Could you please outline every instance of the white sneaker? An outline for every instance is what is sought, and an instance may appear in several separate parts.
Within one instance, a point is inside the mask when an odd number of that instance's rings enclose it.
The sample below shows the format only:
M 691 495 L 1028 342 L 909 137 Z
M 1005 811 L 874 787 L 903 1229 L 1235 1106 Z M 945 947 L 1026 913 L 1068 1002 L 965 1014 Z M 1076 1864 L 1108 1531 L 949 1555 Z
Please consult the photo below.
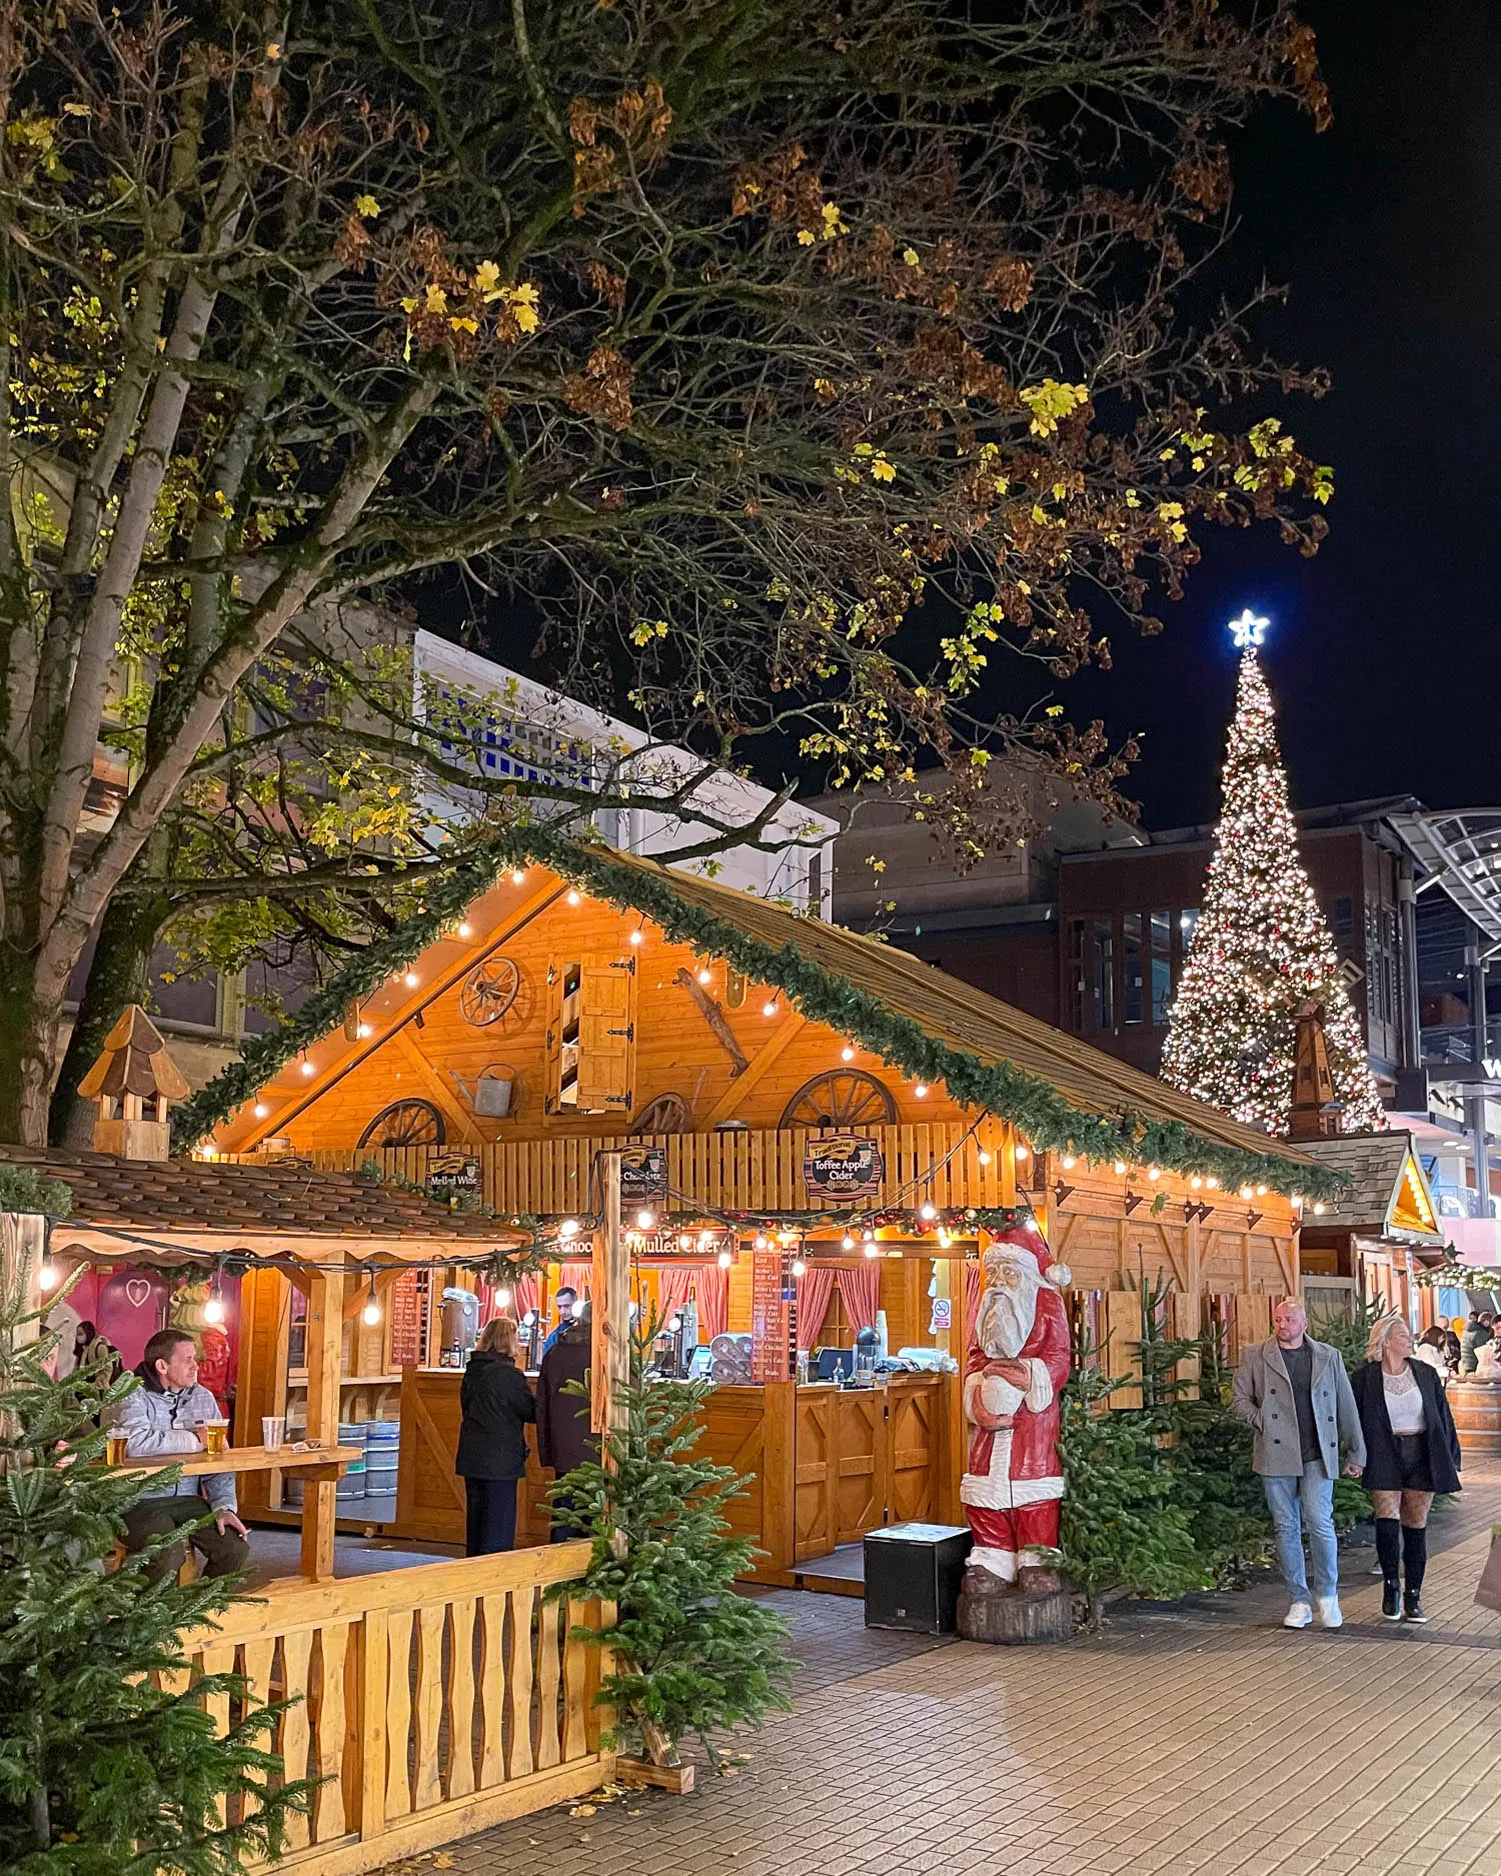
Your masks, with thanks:
M 1313 1620 L 1313 1612 L 1309 1603 L 1302 1601 L 1293 1602 L 1283 1621 L 1283 1626 L 1290 1629 L 1302 1629 L 1310 1626 Z
M 1318 1598 L 1318 1612 L 1321 1626 L 1327 1629 L 1340 1629 L 1343 1625 L 1343 1615 L 1337 1596 Z

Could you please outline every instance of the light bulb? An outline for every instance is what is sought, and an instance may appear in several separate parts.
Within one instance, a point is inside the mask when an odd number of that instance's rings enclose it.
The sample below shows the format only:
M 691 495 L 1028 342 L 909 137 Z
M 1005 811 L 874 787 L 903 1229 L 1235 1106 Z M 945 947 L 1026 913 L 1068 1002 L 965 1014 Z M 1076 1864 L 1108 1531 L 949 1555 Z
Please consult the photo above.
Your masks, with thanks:
M 698 981 L 700 985 L 706 986 L 712 982 L 712 972 L 707 968 L 702 968 L 698 973 Z
M 576 890 L 570 890 L 566 896 L 566 902 L 569 906 L 576 907 L 581 903 L 581 894 Z
M 1290 1196 L 1290 1203 L 1295 1207 L 1302 1208 L 1304 1201 L 1302 1194 L 1294 1194 Z
M 847 1251 L 852 1251 L 855 1247 L 855 1240 L 851 1235 L 845 1234 L 842 1240 L 842 1248 Z
M 922 1220 L 930 1222 L 937 1217 L 937 1208 L 930 1202 L 924 1204 L 920 1207 L 919 1216 Z
M 1205 1182 L 1208 1189 L 1215 1190 L 1219 1188 L 1219 1182 L 1216 1176 L 1208 1176 Z
M 420 978 L 415 971 L 408 970 L 403 977 L 403 984 L 409 989 L 419 988 Z
M 260 1119 L 264 1118 L 269 1114 L 269 1109 L 266 1103 L 262 1101 L 258 1101 L 254 1104 L 253 1111 L 254 1117 Z
M 1326 1207 L 1322 1202 L 1317 1202 L 1313 1208 L 1315 1215 L 1322 1215 L 1325 1211 Z
M 457 927 L 457 936 L 461 939 L 467 940 L 472 937 L 473 933 L 472 925 L 467 921 L 461 921 Z
M 636 1221 L 638 1228 L 645 1232 L 652 1229 L 655 1223 L 654 1213 L 648 1209 L 643 1209 L 638 1212 Z
M 571 1218 L 564 1218 L 559 1227 L 559 1236 L 564 1239 L 568 1239 L 577 1235 L 579 1228 L 577 1221 Z
M 846 1044 L 841 1051 L 841 1059 L 847 1063 L 853 1061 L 856 1052 L 852 1046 Z
M 1248 1184 L 1239 1189 L 1241 1190 L 1239 1196 L 1243 1199 L 1249 1200 L 1253 1195 L 1252 1189 Z
M 763 1015 L 767 1017 L 772 1017 L 776 1015 L 778 1006 L 777 1001 L 775 998 L 767 1001 L 763 1006 Z
M 926 1097 L 928 1093 L 928 1086 L 924 1083 L 917 1083 L 913 1090 L 915 1098 L 921 1099 Z
M 1124 1176 L 1127 1171 L 1127 1166 L 1125 1162 L 1116 1159 L 1113 1166 L 1114 1173 L 1118 1176 Z
M 357 1024 L 357 1036 L 362 1039 L 367 1038 L 372 1034 L 371 1026 L 365 1022 L 361 1022 Z
M 867 1241 L 864 1247 L 864 1253 L 867 1258 L 876 1259 L 880 1254 L 880 1250 L 878 1245 L 873 1241 Z
M 526 875 L 525 871 L 521 869 L 513 870 L 511 875 L 512 883 L 519 885 L 525 882 Z
M 1268 1191 L 1268 1187 L 1264 1184 L 1259 1184 L 1256 1188 L 1257 1196 L 1265 1196 Z
M 768 1240 L 764 1234 L 758 1234 L 754 1241 L 754 1249 L 765 1251 L 768 1247 Z
M 222 1323 L 225 1318 L 225 1308 L 223 1302 L 217 1295 L 212 1295 L 205 1303 L 203 1309 L 203 1319 L 206 1324 L 215 1325 Z
M 1158 1180 L 1161 1176 L 1161 1168 L 1153 1166 L 1148 1169 L 1148 1178 L 1153 1181 Z
M 382 1315 L 381 1307 L 378 1301 L 372 1296 L 362 1309 L 362 1321 L 367 1326 L 374 1326 L 380 1323 Z
M 795 1280 L 806 1276 L 807 1266 L 803 1259 L 799 1258 L 794 1260 L 791 1266 L 791 1273 Z
M 1030 1149 L 1024 1144 L 1018 1143 L 1015 1148 L 1015 1157 L 1019 1160 L 1024 1160 L 1030 1157 Z
M 507 1288 L 501 1288 L 496 1291 L 496 1301 L 498 1308 L 503 1310 L 509 1308 L 512 1300 L 512 1292 Z
M 55 1288 L 59 1280 L 57 1268 L 49 1262 L 43 1262 L 38 1271 L 38 1288 L 45 1292 Z
M 314 1064 L 308 1060 L 304 1060 L 300 1065 L 301 1073 L 306 1077 L 311 1077 L 315 1072 Z
M 211 1144 L 204 1146 L 201 1151 L 201 1156 L 204 1160 L 211 1161 L 217 1156 L 217 1148 Z
M 727 1250 L 723 1250 L 718 1254 L 717 1261 L 718 1267 L 723 1270 L 729 1270 L 733 1261 L 731 1253 Z
M 1203 1184 L 1203 1178 L 1196 1174 L 1191 1176 L 1189 1182 L 1191 1189 L 1197 1190 L 1202 1188 Z
M 1064 1155 L 1061 1162 L 1062 1166 L 1064 1170 L 1071 1170 L 1076 1164 L 1076 1158 L 1072 1155 Z
M 978 1152 L 978 1161 L 980 1165 L 987 1166 L 992 1163 L 992 1156 L 988 1150 L 982 1149 Z

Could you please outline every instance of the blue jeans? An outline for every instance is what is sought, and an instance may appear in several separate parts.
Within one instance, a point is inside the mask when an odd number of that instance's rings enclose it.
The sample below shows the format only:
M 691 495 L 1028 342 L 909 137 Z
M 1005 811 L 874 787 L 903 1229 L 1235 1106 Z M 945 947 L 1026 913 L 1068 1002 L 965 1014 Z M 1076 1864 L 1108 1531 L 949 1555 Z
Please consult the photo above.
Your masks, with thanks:
M 1292 1601 L 1310 1601 L 1302 1538 L 1303 1527 L 1307 1528 L 1315 1597 L 1335 1597 L 1338 1584 L 1337 1546 L 1332 1514 L 1333 1483 L 1320 1460 L 1308 1463 L 1300 1476 L 1264 1477 L 1263 1484 L 1276 1535 L 1280 1568 Z

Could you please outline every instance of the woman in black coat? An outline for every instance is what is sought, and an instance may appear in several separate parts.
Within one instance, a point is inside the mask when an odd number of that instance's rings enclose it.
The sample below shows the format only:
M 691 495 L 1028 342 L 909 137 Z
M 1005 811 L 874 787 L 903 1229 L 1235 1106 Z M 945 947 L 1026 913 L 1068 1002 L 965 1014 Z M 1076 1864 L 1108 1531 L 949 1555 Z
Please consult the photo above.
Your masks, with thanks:
M 536 1404 L 525 1375 L 516 1364 L 517 1326 L 510 1318 L 497 1317 L 485 1326 L 465 1371 L 461 1389 L 462 1420 L 455 1465 L 456 1473 L 465 1479 L 467 1499 L 466 1554 L 472 1556 L 512 1550 L 515 1544 L 517 1481 L 524 1475 L 527 1458 L 525 1425 L 536 1420 Z
M 1374 1325 L 1365 1362 L 1351 1379 L 1368 1454 L 1361 1482 L 1372 1497 L 1378 1554 L 1384 1576 L 1383 1617 L 1425 1623 L 1420 1592 L 1426 1565 L 1426 1525 L 1434 1494 L 1459 1491 L 1460 1450 L 1441 1378 L 1429 1364 L 1412 1359 L 1414 1344 L 1410 1327 L 1400 1314 L 1389 1314 Z

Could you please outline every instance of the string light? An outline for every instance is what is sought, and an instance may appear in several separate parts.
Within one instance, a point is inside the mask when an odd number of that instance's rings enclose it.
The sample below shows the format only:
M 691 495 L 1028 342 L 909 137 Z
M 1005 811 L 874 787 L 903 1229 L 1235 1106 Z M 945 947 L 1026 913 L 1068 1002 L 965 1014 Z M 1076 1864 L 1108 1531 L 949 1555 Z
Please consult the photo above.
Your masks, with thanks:
M 637 926 L 629 935 L 629 941 L 632 946 L 640 946 L 644 940 L 644 935 L 641 928 Z
M 1253 1188 L 1249 1185 L 1245 1185 L 1240 1188 L 1239 1196 L 1243 1199 L 1248 1200 L 1253 1196 Z
M 369 1285 L 367 1299 L 361 1312 L 363 1324 L 374 1327 L 381 1321 L 382 1313 L 380 1304 L 375 1291 L 373 1269 L 369 1274 Z
M 420 986 L 420 978 L 414 970 L 409 970 L 404 974 L 402 982 L 407 989 L 414 989 Z
M 1064 1170 L 1072 1170 L 1076 1164 L 1076 1158 L 1071 1154 L 1066 1154 L 1062 1157 L 1061 1164 Z
M 1257 1196 L 1265 1196 L 1268 1191 L 1268 1187 L 1264 1184 L 1257 1184 L 1256 1191 Z
M 38 1286 L 41 1291 L 47 1292 L 56 1287 L 59 1281 L 59 1273 L 56 1266 L 49 1261 L 44 1261 L 40 1266 L 38 1272 Z
M 360 1038 L 368 1038 L 372 1033 L 371 1025 L 366 1022 L 361 1022 L 357 1024 L 357 1036 Z
M 928 1086 L 924 1083 L 919 1083 L 915 1085 L 913 1090 L 915 1098 L 920 1099 L 926 1098 L 929 1091 Z
M 458 937 L 463 940 L 471 938 L 473 934 L 473 927 L 467 920 L 460 922 L 456 929 Z
M 992 1162 L 992 1156 L 990 1152 L 982 1148 L 978 1154 L 978 1163 L 982 1166 L 989 1166 Z
M 306 1077 L 311 1077 L 315 1072 L 314 1064 L 310 1060 L 304 1059 L 300 1065 L 301 1073 Z
M 846 1232 L 842 1240 L 842 1248 L 846 1251 L 852 1251 L 855 1247 L 855 1239 Z
M 1319 1202 L 1314 1205 L 1313 1210 L 1316 1215 L 1323 1215 L 1326 1209 L 1325 1203 Z
M 731 1252 L 727 1250 L 720 1250 L 716 1261 L 718 1266 L 721 1270 L 728 1270 L 734 1261 Z
M 511 877 L 512 883 L 518 886 L 524 882 L 526 877 L 525 869 L 517 869 L 512 872 Z
M 1121 1160 L 1115 1160 L 1113 1167 L 1114 1173 L 1118 1176 L 1124 1176 L 1127 1171 L 1127 1166 L 1125 1162 Z
M 257 1101 L 254 1105 L 252 1112 L 255 1118 L 260 1119 L 266 1118 L 270 1111 L 268 1105 L 263 1101 Z
M 1153 1166 L 1148 1169 L 1148 1176 L 1149 1180 L 1156 1181 L 1160 1179 L 1161 1175 L 1161 1170 L 1158 1166 Z
M 1198 1190 L 1202 1188 L 1204 1182 L 1200 1175 L 1195 1174 L 1191 1176 L 1189 1182 L 1191 1189 Z
M 700 969 L 697 976 L 697 980 L 701 986 L 708 986 L 712 981 L 712 972 L 706 967 Z
M 1219 1187 L 1219 1179 L 1215 1176 L 1211 1175 L 1206 1178 L 1205 1183 L 1207 1188 L 1211 1190 L 1217 1190 Z
M 841 1058 L 844 1062 L 848 1063 L 854 1060 L 856 1052 L 852 1046 L 845 1044 L 841 1051 Z
M 807 1274 L 807 1263 L 801 1258 L 795 1258 L 791 1266 L 791 1274 L 794 1279 L 801 1279 Z
M 571 907 L 577 907 L 581 902 L 581 894 L 575 889 L 570 889 L 566 896 L 566 903 Z
M 207 1324 L 216 1326 L 224 1322 L 226 1314 L 225 1306 L 219 1291 L 218 1280 L 216 1277 L 210 1295 L 203 1305 L 203 1321 Z
M 926 1202 L 919 1209 L 919 1217 L 925 1222 L 930 1222 L 938 1216 L 937 1209 L 931 1202 Z
M 767 1001 L 763 1006 L 763 1015 L 767 1017 L 773 1017 L 777 1014 L 778 1008 L 778 1001 L 775 997 Z
M 1023 1143 L 1018 1142 L 1015 1147 L 1014 1151 L 1016 1160 L 1025 1161 L 1030 1157 L 1030 1149 Z
M 512 1300 L 512 1292 L 507 1288 L 502 1287 L 496 1291 L 496 1302 L 499 1309 L 504 1310 L 510 1307 Z
M 636 1223 L 638 1228 L 643 1231 L 650 1231 L 655 1225 L 655 1214 L 650 1210 L 644 1208 L 637 1212 Z
M 873 1240 L 868 1240 L 864 1246 L 864 1254 L 867 1258 L 874 1259 L 880 1256 L 880 1249 L 877 1243 Z

